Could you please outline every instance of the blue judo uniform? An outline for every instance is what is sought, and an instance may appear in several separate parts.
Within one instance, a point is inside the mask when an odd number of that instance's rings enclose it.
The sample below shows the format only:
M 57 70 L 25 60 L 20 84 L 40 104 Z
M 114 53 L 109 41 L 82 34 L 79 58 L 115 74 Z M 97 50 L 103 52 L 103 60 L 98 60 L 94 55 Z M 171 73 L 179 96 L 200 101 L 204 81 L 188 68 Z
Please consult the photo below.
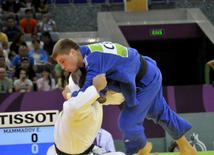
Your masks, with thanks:
M 172 138 L 176 140 L 182 137 L 192 126 L 188 122 L 181 118 L 175 113 L 170 109 L 164 98 L 162 94 L 162 76 L 160 71 L 156 64 L 156 62 L 150 58 L 145 56 L 144 57 L 146 61 L 147 65 L 146 73 L 140 81 L 136 82 L 136 77 L 140 69 L 141 63 L 138 52 L 136 49 L 125 47 L 121 45 L 108 42 L 102 42 L 102 43 L 80 46 L 80 50 L 82 54 L 83 58 L 83 65 L 87 71 L 86 81 L 83 87 L 80 91 L 84 91 L 88 86 L 92 85 L 93 77 L 95 77 L 97 74 L 106 73 L 108 83 L 106 88 L 102 91 L 100 93 L 101 96 L 106 93 L 107 89 L 110 89 L 117 92 L 122 92 L 125 98 L 126 103 L 121 113 L 118 121 L 119 127 L 122 131 L 123 135 L 123 141 L 125 145 L 126 154 L 130 155 L 136 153 L 145 146 L 147 141 L 144 132 L 143 122 L 145 118 L 150 119 L 159 124 L 167 131 Z M 73 97 L 77 95 L 79 91 L 72 93 Z

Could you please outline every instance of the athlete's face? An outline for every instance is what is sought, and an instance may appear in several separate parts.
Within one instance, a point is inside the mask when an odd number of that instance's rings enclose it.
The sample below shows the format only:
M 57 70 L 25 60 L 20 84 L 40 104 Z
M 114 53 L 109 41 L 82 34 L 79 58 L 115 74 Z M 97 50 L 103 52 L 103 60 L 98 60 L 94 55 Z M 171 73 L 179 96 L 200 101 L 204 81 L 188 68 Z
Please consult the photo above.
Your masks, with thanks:
M 68 72 L 75 73 L 78 69 L 79 68 L 78 63 L 78 57 L 76 52 L 75 50 L 74 52 L 72 48 L 70 52 L 68 53 L 70 54 L 65 54 L 59 55 L 56 57 L 56 61 L 61 65 L 62 69 L 66 70 Z

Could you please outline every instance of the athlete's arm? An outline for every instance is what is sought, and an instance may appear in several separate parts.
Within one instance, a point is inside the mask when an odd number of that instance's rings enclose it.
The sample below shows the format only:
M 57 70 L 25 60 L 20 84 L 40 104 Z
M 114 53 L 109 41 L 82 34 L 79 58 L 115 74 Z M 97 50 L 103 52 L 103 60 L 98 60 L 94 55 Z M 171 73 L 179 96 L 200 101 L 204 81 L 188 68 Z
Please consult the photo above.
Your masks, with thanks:
M 92 85 L 93 79 L 93 78 L 99 74 L 105 73 L 106 75 L 106 72 L 111 66 L 104 65 L 103 60 L 104 55 L 100 53 L 94 53 L 90 54 L 90 56 L 88 56 L 89 61 L 88 62 L 86 78 L 84 85 L 79 91 L 74 91 L 72 94 L 72 96 L 77 96 L 77 94 L 81 91 L 83 91 L 84 92 L 88 87 Z M 101 95 L 99 96 L 102 96 L 107 92 L 108 88 L 107 86 L 102 90 L 101 90 L 99 94 Z M 93 59 L 90 58 L 93 57 Z
M 105 76 L 105 74 L 100 74 L 93 78 L 93 85 L 88 87 L 85 91 L 86 92 L 80 92 L 76 97 L 72 97 L 72 98 L 65 102 L 64 103 L 63 108 L 66 115 L 75 115 L 79 112 L 84 112 L 85 110 L 86 114 L 88 112 L 87 109 L 95 102 L 98 97 L 99 99 L 99 93 L 102 89 L 106 87 L 107 83 Z

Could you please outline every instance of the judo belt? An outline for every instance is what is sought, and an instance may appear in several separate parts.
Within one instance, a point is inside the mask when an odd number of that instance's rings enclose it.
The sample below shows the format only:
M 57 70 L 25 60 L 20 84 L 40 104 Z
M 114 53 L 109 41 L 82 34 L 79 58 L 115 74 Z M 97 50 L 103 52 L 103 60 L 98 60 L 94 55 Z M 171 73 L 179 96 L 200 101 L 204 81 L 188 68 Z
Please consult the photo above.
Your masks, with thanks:
M 58 155 L 85 155 L 91 153 L 94 147 L 94 144 L 91 145 L 87 150 L 82 153 L 78 154 L 68 154 L 61 151 L 57 148 L 56 144 L 54 144 L 55 146 L 56 151 Z
M 136 82 L 141 81 L 139 80 L 143 79 L 144 75 L 146 74 L 147 68 L 147 62 L 145 58 L 139 54 L 140 59 L 141 63 L 140 69 L 136 77 Z

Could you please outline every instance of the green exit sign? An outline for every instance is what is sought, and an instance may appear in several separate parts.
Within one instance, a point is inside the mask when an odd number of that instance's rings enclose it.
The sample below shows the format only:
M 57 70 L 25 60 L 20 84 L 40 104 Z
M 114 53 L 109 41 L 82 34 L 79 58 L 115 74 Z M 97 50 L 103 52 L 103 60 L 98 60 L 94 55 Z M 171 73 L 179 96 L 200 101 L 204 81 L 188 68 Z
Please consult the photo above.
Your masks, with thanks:
M 157 29 L 155 30 L 150 30 L 150 34 L 151 36 L 164 35 L 165 33 L 163 29 Z

